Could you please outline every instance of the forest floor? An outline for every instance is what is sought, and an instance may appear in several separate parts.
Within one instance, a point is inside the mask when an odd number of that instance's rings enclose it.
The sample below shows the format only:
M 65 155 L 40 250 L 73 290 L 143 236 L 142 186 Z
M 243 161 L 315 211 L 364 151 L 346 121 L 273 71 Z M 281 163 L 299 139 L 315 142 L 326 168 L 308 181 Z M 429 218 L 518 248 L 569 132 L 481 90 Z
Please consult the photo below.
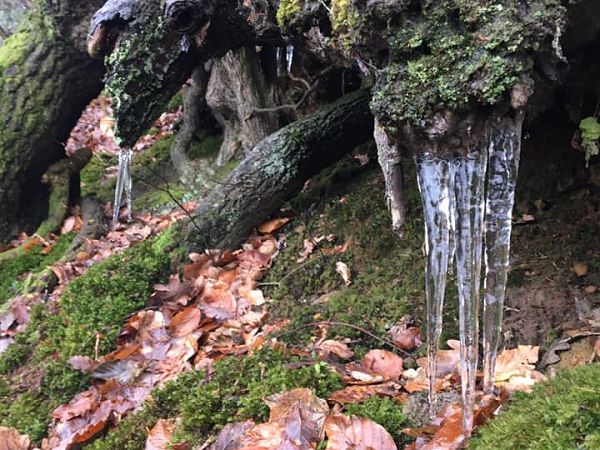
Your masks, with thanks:
M 89 242 L 74 255 L 66 251 L 78 227 L 77 214 L 67 220 L 61 236 L 33 240 L 23 237 L 28 247 L 21 257 L 0 263 L 0 435 L 12 449 L 43 448 L 141 449 L 198 449 L 279 448 L 286 443 L 294 448 L 343 449 L 359 442 L 377 449 L 409 448 L 544 449 L 600 448 L 600 244 L 600 190 L 583 167 L 580 155 L 567 148 L 570 137 L 563 127 L 548 123 L 525 144 L 513 232 L 511 267 L 504 326 L 505 351 L 498 360 L 497 395 L 481 399 L 477 418 L 481 423 L 497 413 L 466 442 L 460 426 L 458 356 L 457 296 L 453 276 L 448 283 L 440 377 L 441 416 L 431 425 L 426 408 L 425 345 L 420 345 L 425 327 L 423 234 L 422 212 L 413 172 L 407 174 L 407 224 L 403 240 L 392 233 L 383 195 L 383 182 L 372 146 L 366 145 L 313 179 L 237 252 L 183 255 L 169 230 L 187 215 L 177 206 L 200 195 L 177 182 L 167 154 L 175 115 L 156 126 L 134 158 L 135 212 L 132 223 L 123 222 L 103 239 Z M 114 186 L 115 149 L 107 144 L 101 113 L 87 131 L 100 149 L 82 175 L 83 193 L 93 193 L 109 204 Z M 33 293 L 32 284 L 49 266 L 59 281 L 53 292 Z M 206 159 L 218 149 L 218 136 L 201 136 L 195 154 Z M 230 167 L 214 171 L 215 183 Z

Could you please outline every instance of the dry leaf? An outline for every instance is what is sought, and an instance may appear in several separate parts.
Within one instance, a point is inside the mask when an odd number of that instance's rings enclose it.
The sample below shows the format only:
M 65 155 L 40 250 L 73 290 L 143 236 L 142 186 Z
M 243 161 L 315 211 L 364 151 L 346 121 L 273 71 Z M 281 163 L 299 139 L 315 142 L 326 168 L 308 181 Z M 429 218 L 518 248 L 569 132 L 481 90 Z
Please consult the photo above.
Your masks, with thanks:
M 577 277 L 585 277 L 588 273 L 588 265 L 584 263 L 580 262 L 576 262 L 571 269 L 573 273 L 574 272 Z
M 307 450 L 313 449 L 322 439 L 325 419 L 330 409 L 325 401 L 315 396 L 310 389 L 299 388 L 269 397 L 265 401 L 270 409 L 270 418 L 268 423 L 255 426 L 246 432 L 241 441 L 241 450 L 265 450 L 274 449 L 279 447 L 288 449 Z
M 145 450 L 166 450 L 170 449 L 169 444 L 172 439 L 173 432 L 175 431 L 176 425 L 173 420 L 159 419 L 158 421 L 150 431 L 146 441 Z
M 348 347 L 348 345 L 342 342 L 334 340 L 325 340 L 318 345 L 317 348 L 320 358 L 325 360 L 329 359 L 330 355 L 332 354 L 343 360 L 351 358 L 354 356 L 354 352 Z
M 184 308 L 174 316 L 173 317 L 169 325 L 169 334 L 175 338 L 180 338 L 190 334 L 198 329 L 202 316 L 201 310 L 194 306 Z
M 400 349 L 408 351 L 414 350 L 414 349 L 419 347 L 422 343 L 420 335 L 421 331 L 420 327 L 410 326 L 405 322 L 400 322 L 392 327 L 389 331 L 389 335 L 396 346 Z
M 325 422 L 325 431 L 328 439 L 327 450 L 398 450 L 390 434 L 380 425 L 366 418 L 360 418 L 356 416 L 348 417 L 344 415 L 330 415 Z
M 245 422 L 239 422 L 226 425 L 219 433 L 215 443 L 210 448 L 210 450 L 236 450 L 240 447 L 242 438 L 249 429 L 255 426 L 254 421 L 247 421 Z
M 336 262 L 336 272 L 340 274 L 343 280 L 346 285 L 347 286 L 351 285 L 352 281 L 351 272 L 347 265 L 343 262 L 340 261 Z
M 395 354 L 386 350 L 376 349 L 368 352 L 361 362 L 361 365 L 371 372 L 381 376 L 386 380 L 399 380 L 403 372 L 403 360 Z
M 330 400 L 341 404 L 356 403 L 361 403 L 371 396 L 376 395 L 380 397 L 387 397 L 396 398 L 401 395 L 401 386 L 394 382 L 385 382 L 385 383 L 373 385 L 358 385 L 348 386 L 344 389 L 333 392 L 328 398 Z
M 21 435 L 17 429 L 0 426 L 0 450 L 27 450 L 31 447 L 31 442 L 27 435 Z
M 265 234 L 270 234 L 276 231 L 292 220 L 286 217 L 279 218 L 273 219 L 259 226 L 258 229 L 259 232 Z

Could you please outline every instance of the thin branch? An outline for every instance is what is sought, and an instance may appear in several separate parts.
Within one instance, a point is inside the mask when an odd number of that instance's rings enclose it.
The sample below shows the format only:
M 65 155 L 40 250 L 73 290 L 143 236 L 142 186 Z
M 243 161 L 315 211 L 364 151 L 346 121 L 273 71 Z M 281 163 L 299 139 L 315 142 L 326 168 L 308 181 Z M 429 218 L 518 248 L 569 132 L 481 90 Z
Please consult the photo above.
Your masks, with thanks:
M 323 321 L 321 322 L 315 322 L 301 325 L 295 328 L 276 335 L 278 338 L 286 335 L 295 333 L 306 328 L 316 328 L 324 326 L 337 327 L 347 327 L 358 331 L 380 342 L 389 346 L 395 350 L 403 354 L 404 356 L 411 357 L 412 355 L 408 352 L 398 347 L 391 341 L 376 335 L 375 334 L 360 326 L 348 323 L 335 321 Z
M 292 80 L 302 82 L 307 88 L 307 89 L 302 96 L 296 103 L 292 104 L 285 104 L 270 108 L 253 108 L 251 112 L 245 117 L 245 121 L 251 118 L 254 114 L 259 113 L 265 113 L 276 112 L 289 109 L 296 110 L 300 108 L 311 94 L 315 91 L 318 86 L 320 82 L 320 77 L 328 73 L 334 69 L 331 65 L 317 74 L 316 79 L 311 86 L 305 79 L 294 77 L 290 77 Z

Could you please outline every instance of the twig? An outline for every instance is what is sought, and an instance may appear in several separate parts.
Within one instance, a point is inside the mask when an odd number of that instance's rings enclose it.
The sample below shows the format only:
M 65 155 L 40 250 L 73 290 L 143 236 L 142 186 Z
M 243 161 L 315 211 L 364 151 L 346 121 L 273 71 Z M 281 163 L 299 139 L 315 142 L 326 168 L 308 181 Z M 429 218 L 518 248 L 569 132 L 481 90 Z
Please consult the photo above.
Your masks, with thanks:
M 254 114 L 259 113 L 265 113 L 276 112 L 288 109 L 297 110 L 316 89 L 320 82 L 320 77 L 328 73 L 334 69 L 330 66 L 318 73 L 316 77 L 316 81 L 311 85 L 305 80 L 301 78 L 290 77 L 292 80 L 302 82 L 307 88 L 307 89 L 302 96 L 296 103 L 292 104 L 285 104 L 274 107 L 268 108 L 253 108 L 250 112 L 245 118 L 246 121 L 251 118 Z
M 143 178 L 133 175 L 133 178 L 155 189 L 166 193 L 176 204 L 187 216 L 190 220 L 196 230 L 200 232 L 202 231 L 196 222 L 191 214 L 172 193 L 168 182 L 161 174 L 155 173 L 151 168 L 145 168 L 151 171 L 155 175 L 163 180 L 166 185 L 166 189 L 156 185 Z
M 291 330 L 286 331 L 276 336 L 276 337 L 280 337 L 285 335 L 292 334 L 298 331 L 306 328 L 310 328 L 326 326 L 334 326 L 347 327 L 361 332 L 376 340 L 377 340 L 389 346 L 395 350 L 399 352 L 408 357 L 412 356 L 409 352 L 397 347 L 393 342 L 386 339 L 378 336 L 369 331 L 362 327 L 356 325 L 343 322 L 333 321 L 324 321 L 320 322 L 315 322 L 301 325 Z

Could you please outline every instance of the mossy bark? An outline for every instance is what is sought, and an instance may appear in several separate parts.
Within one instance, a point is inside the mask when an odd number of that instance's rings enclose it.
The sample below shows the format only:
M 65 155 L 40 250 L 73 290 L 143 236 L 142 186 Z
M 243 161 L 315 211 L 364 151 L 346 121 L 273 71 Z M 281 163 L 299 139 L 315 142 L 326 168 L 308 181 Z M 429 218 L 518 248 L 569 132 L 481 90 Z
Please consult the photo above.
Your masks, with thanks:
M 211 248 L 235 248 L 249 235 L 253 228 L 259 225 L 278 209 L 285 200 L 301 189 L 306 181 L 362 143 L 371 138 L 373 130 L 373 120 L 368 107 L 369 95 L 368 91 L 356 91 L 323 108 L 317 113 L 288 125 L 257 144 L 249 155 L 203 202 L 198 211 L 194 226 L 190 225 L 183 239 L 194 249 Z
M 42 184 L 41 178 L 51 164 L 64 157 L 64 145 L 84 106 L 101 91 L 103 68 L 101 63 L 88 57 L 84 48 L 89 17 L 102 1 L 96 0 L 62 1 L 58 3 L 50 0 L 37 0 L 34 8 L 14 35 L 9 38 L 0 49 L 0 148 L 0 241 L 5 241 L 21 229 L 33 231 L 46 215 L 48 207 L 48 188 Z

